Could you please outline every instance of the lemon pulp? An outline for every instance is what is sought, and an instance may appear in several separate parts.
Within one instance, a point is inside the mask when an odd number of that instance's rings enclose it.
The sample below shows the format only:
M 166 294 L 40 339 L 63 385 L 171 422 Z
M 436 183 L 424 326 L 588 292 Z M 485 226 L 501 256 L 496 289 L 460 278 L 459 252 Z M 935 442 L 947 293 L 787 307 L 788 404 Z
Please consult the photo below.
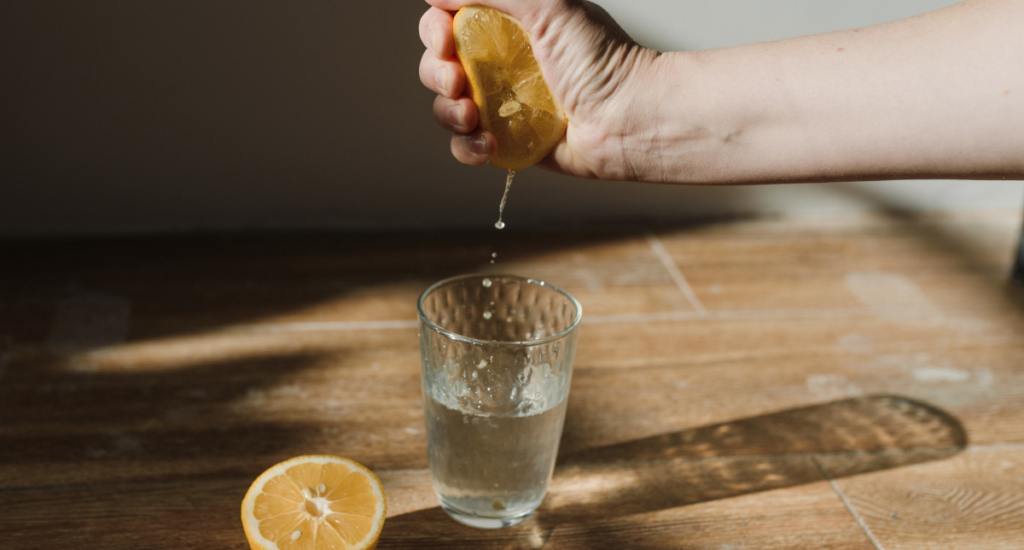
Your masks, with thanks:
M 567 126 L 567 117 L 551 92 L 534 57 L 528 34 L 516 20 L 496 10 L 480 6 L 469 6 L 459 10 L 455 17 L 454 26 L 456 49 L 467 76 L 469 92 L 480 111 L 480 126 L 494 134 L 497 141 L 497 152 L 491 162 L 494 166 L 510 170 L 519 170 L 535 163 L 547 156 L 560 140 Z

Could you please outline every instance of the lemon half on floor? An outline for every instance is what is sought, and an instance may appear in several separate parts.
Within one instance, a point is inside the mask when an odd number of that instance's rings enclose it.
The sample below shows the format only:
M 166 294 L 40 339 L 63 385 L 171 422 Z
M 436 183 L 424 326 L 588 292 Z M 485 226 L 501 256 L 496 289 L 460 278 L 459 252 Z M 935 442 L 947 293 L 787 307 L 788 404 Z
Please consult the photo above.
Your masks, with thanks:
M 241 510 L 243 527 L 252 550 L 367 550 L 375 548 L 386 516 L 385 496 L 379 479 L 368 469 L 356 462 L 342 457 L 323 455 L 310 455 L 297 457 L 275 465 L 259 476 L 250 487 L 243 501 Z
M 498 149 L 490 164 L 503 169 L 519 170 L 535 163 L 547 156 L 560 140 L 567 126 L 566 115 L 551 92 L 533 55 L 529 36 L 515 19 L 494 9 L 480 6 L 468 6 L 460 9 L 454 19 L 454 33 L 457 53 L 467 76 L 469 92 L 480 111 L 480 126 L 496 135 Z

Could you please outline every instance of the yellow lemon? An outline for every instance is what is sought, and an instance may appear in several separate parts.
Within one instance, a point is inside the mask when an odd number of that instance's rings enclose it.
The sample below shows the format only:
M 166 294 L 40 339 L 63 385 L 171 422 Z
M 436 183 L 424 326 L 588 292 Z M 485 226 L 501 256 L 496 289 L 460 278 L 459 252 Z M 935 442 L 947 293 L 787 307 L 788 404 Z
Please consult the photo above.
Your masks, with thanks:
M 457 53 L 467 76 L 470 95 L 480 109 L 480 126 L 494 134 L 497 139 L 497 153 L 490 163 L 502 169 L 518 170 L 533 164 L 544 158 L 560 140 L 567 126 L 566 115 L 551 92 L 533 55 L 529 37 L 517 20 L 494 9 L 480 6 L 469 6 L 460 9 L 454 19 L 454 33 Z
M 347 458 L 325 455 L 308 455 L 293 458 L 272 467 L 259 476 L 250 487 L 242 503 L 242 525 L 252 550 L 366 550 L 375 548 L 385 519 L 387 502 L 380 481 L 369 469 Z

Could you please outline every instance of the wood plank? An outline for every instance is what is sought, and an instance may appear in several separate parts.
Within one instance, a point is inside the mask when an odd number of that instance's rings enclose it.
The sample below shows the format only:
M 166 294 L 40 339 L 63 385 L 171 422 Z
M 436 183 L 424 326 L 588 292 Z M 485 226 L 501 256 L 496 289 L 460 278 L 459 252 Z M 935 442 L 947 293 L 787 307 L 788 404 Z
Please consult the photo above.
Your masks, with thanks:
M 137 342 L 58 359 L 28 345 L 14 349 L 0 391 L 0 434 L 4 439 L 5 484 L 28 486 L 232 473 L 257 473 L 277 460 L 314 451 L 349 455 L 378 469 L 425 468 L 416 329 L 328 332 L 218 332 Z M 1023 382 L 1020 345 L 1000 329 L 985 328 L 957 336 L 962 328 L 864 316 L 856 319 L 790 319 L 783 323 L 747 319 L 587 325 L 581 337 L 562 450 L 568 453 L 859 396 L 898 394 L 947 411 L 960 421 L 973 443 L 1020 443 Z M 855 343 L 846 338 L 847 331 L 860 337 Z M 927 351 L 939 364 L 921 357 Z M 78 461 L 78 469 L 60 467 Z
M 256 474 L 275 462 L 300 454 L 322 453 L 347 455 L 374 468 L 423 468 L 426 462 L 416 329 L 332 333 L 250 333 L 187 337 L 131 344 L 66 359 L 13 360 L 0 390 L 0 463 L 0 486 L 53 485 L 170 478 L 199 475 Z
M 542 234 L 124 239 L 3 246 L 14 267 L 0 271 L 0 510 L 0 537 L 15 548 L 47 548 L 69 540 L 102 548 L 245 547 L 236 515 L 244 489 L 265 467 L 291 456 L 316 452 L 349 455 L 381 473 L 392 506 L 381 548 L 435 547 L 516 548 L 728 547 L 869 549 L 873 546 L 820 473 L 828 471 L 886 548 L 1005 548 L 1020 536 L 1021 450 L 964 449 L 967 445 L 1024 444 L 1024 293 L 1002 285 L 1004 241 L 1015 239 L 1016 222 L 983 217 L 972 220 L 816 220 L 698 226 L 661 232 L 662 241 L 710 312 L 694 312 L 641 231 Z M 548 498 L 536 518 L 518 528 L 493 532 L 464 529 L 440 512 L 430 486 L 423 435 L 418 345 L 412 305 L 421 288 L 449 273 L 490 268 L 491 251 L 499 251 L 498 268 L 551 279 L 584 299 L 585 314 L 559 462 Z M 912 520 L 897 528 L 886 505 L 903 507 Z M 311 330 L 320 322 L 334 323 L 332 330 Z M 57 508 L 65 519 L 52 529 Z
M 13 297 L 0 303 L 0 333 L 22 342 L 47 341 L 55 310 L 66 300 L 97 294 L 116 297 L 131 304 L 130 340 L 233 325 L 275 322 L 414 320 L 416 298 L 430 284 L 445 277 L 476 271 L 515 273 L 553 282 L 587 302 L 589 314 L 630 313 L 689 310 L 689 306 L 641 233 L 629 231 L 598 233 L 562 232 L 554 235 L 531 233 L 441 233 L 416 236 L 386 235 L 199 237 L 100 240 L 22 245 L 0 244 L 0 250 L 13 268 L 0 274 L 0 293 Z M 499 254 L 495 264 L 490 264 L 492 250 Z
M 586 445 L 605 444 L 682 428 L 714 423 L 860 395 L 901 395 L 944 409 L 962 421 L 971 441 L 979 444 L 1022 442 L 1021 410 L 1024 390 L 1024 333 L 1014 319 L 979 326 L 871 316 L 860 318 L 778 318 L 769 323 L 759 320 L 710 320 L 584 326 L 569 412 L 587 438 Z M 615 371 L 636 370 L 635 374 L 625 376 Z M 570 437 L 565 443 L 574 448 L 577 442 Z M 658 422 L 640 421 L 640 417 L 656 418 Z M 643 414 L 635 412 L 641 402 Z
M 156 484 L 129 484 L 68 488 L 60 490 L 25 490 L 0 492 L 0 507 L 6 512 L 0 522 L 0 532 L 5 548 L 22 550 L 64 547 L 93 548 L 115 550 L 151 550 L 177 548 L 248 549 L 240 518 L 240 504 L 250 481 L 243 479 L 228 479 Z
M 838 485 L 884 549 L 928 550 L 946 548 L 996 549 L 1019 548 L 1024 540 L 1024 450 L 976 449 L 945 460 L 837 480 Z
M 672 548 L 716 549 L 725 548 L 757 548 L 761 549 L 806 548 L 869 550 L 872 546 L 826 483 L 820 481 L 803 486 L 661 509 L 654 503 L 648 512 L 625 515 L 610 514 L 591 516 L 584 511 L 576 516 L 560 515 L 553 503 L 564 497 L 556 480 L 542 509 L 532 518 L 519 526 L 495 532 L 481 531 L 458 525 L 436 507 L 388 519 L 378 548 L 551 548 L 555 549 Z M 614 508 L 616 492 L 602 493 L 600 488 L 615 480 L 598 478 L 584 491 L 588 502 L 607 512 Z
M 391 511 L 408 509 L 408 501 L 419 497 L 421 509 L 389 514 L 378 548 L 597 548 L 678 548 L 683 542 L 693 548 L 720 548 L 722 544 L 739 543 L 763 549 L 793 548 L 813 544 L 815 548 L 869 550 L 870 544 L 826 483 L 806 464 L 788 470 L 811 482 L 803 486 L 765 491 L 726 499 L 715 499 L 710 483 L 687 493 L 692 497 L 688 503 L 631 500 L 633 506 L 616 511 L 615 502 L 624 496 L 613 472 L 559 471 L 543 508 L 522 526 L 498 531 L 471 529 L 453 521 L 436 505 L 425 473 L 381 473 Z M 0 533 L 7 548 L 23 550 L 69 545 L 85 548 L 156 550 L 195 547 L 218 549 L 247 548 L 237 511 L 249 483 L 249 478 L 218 478 L 159 483 L 141 483 L 0 492 L 0 507 L 6 512 L 0 522 Z M 723 467 L 708 465 L 707 469 L 691 464 L 678 473 L 700 474 Z M 59 500 L 61 521 L 54 521 L 54 502 Z M 741 469 L 726 467 L 727 471 L 752 479 Z M 700 480 L 695 476 L 681 481 Z
M 706 306 L 715 311 L 770 309 L 871 307 L 878 298 L 888 307 L 928 304 L 940 311 L 988 309 L 1020 311 L 1024 296 L 1006 286 L 1019 224 L 1019 213 L 975 217 L 878 220 L 853 218 L 765 221 L 707 226 L 693 231 L 666 232 L 661 236 L 666 248 Z

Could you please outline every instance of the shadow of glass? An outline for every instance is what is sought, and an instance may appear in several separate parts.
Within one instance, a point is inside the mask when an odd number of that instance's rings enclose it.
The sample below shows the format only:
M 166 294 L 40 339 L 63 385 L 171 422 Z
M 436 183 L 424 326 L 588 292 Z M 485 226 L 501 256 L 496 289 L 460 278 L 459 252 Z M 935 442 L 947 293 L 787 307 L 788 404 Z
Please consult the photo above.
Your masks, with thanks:
M 590 449 L 561 457 L 544 504 L 533 519 L 519 526 L 491 535 L 447 521 L 439 507 L 390 518 L 386 524 L 379 548 L 420 548 L 442 543 L 446 548 L 480 547 L 485 540 L 488 548 L 537 548 L 548 542 L 556 527 L 574 525 L 573 536 L 588 540 L 587 547 L 613 547 L 624 541 L 612 544 L 599 526 L 618 517 L 650 512 L 926 462 L 951 456 L 966 448 L 967 435 L 957 418 L 928 404 L 897 396 L 867 396 L 800 408 Z
M 589 518 L 640 513 L 812 482 L 821 480 L 822 471 L 831 479 L 912 464 L 951 456 L 966 447 L 966 434 L 958 420 L 944 411 L 917 401 L 895 396 L 871 396 L 842 400 L 586 450 L 559 458 L 561 468 L 545 515 L 565 522 L 579 516 Z

